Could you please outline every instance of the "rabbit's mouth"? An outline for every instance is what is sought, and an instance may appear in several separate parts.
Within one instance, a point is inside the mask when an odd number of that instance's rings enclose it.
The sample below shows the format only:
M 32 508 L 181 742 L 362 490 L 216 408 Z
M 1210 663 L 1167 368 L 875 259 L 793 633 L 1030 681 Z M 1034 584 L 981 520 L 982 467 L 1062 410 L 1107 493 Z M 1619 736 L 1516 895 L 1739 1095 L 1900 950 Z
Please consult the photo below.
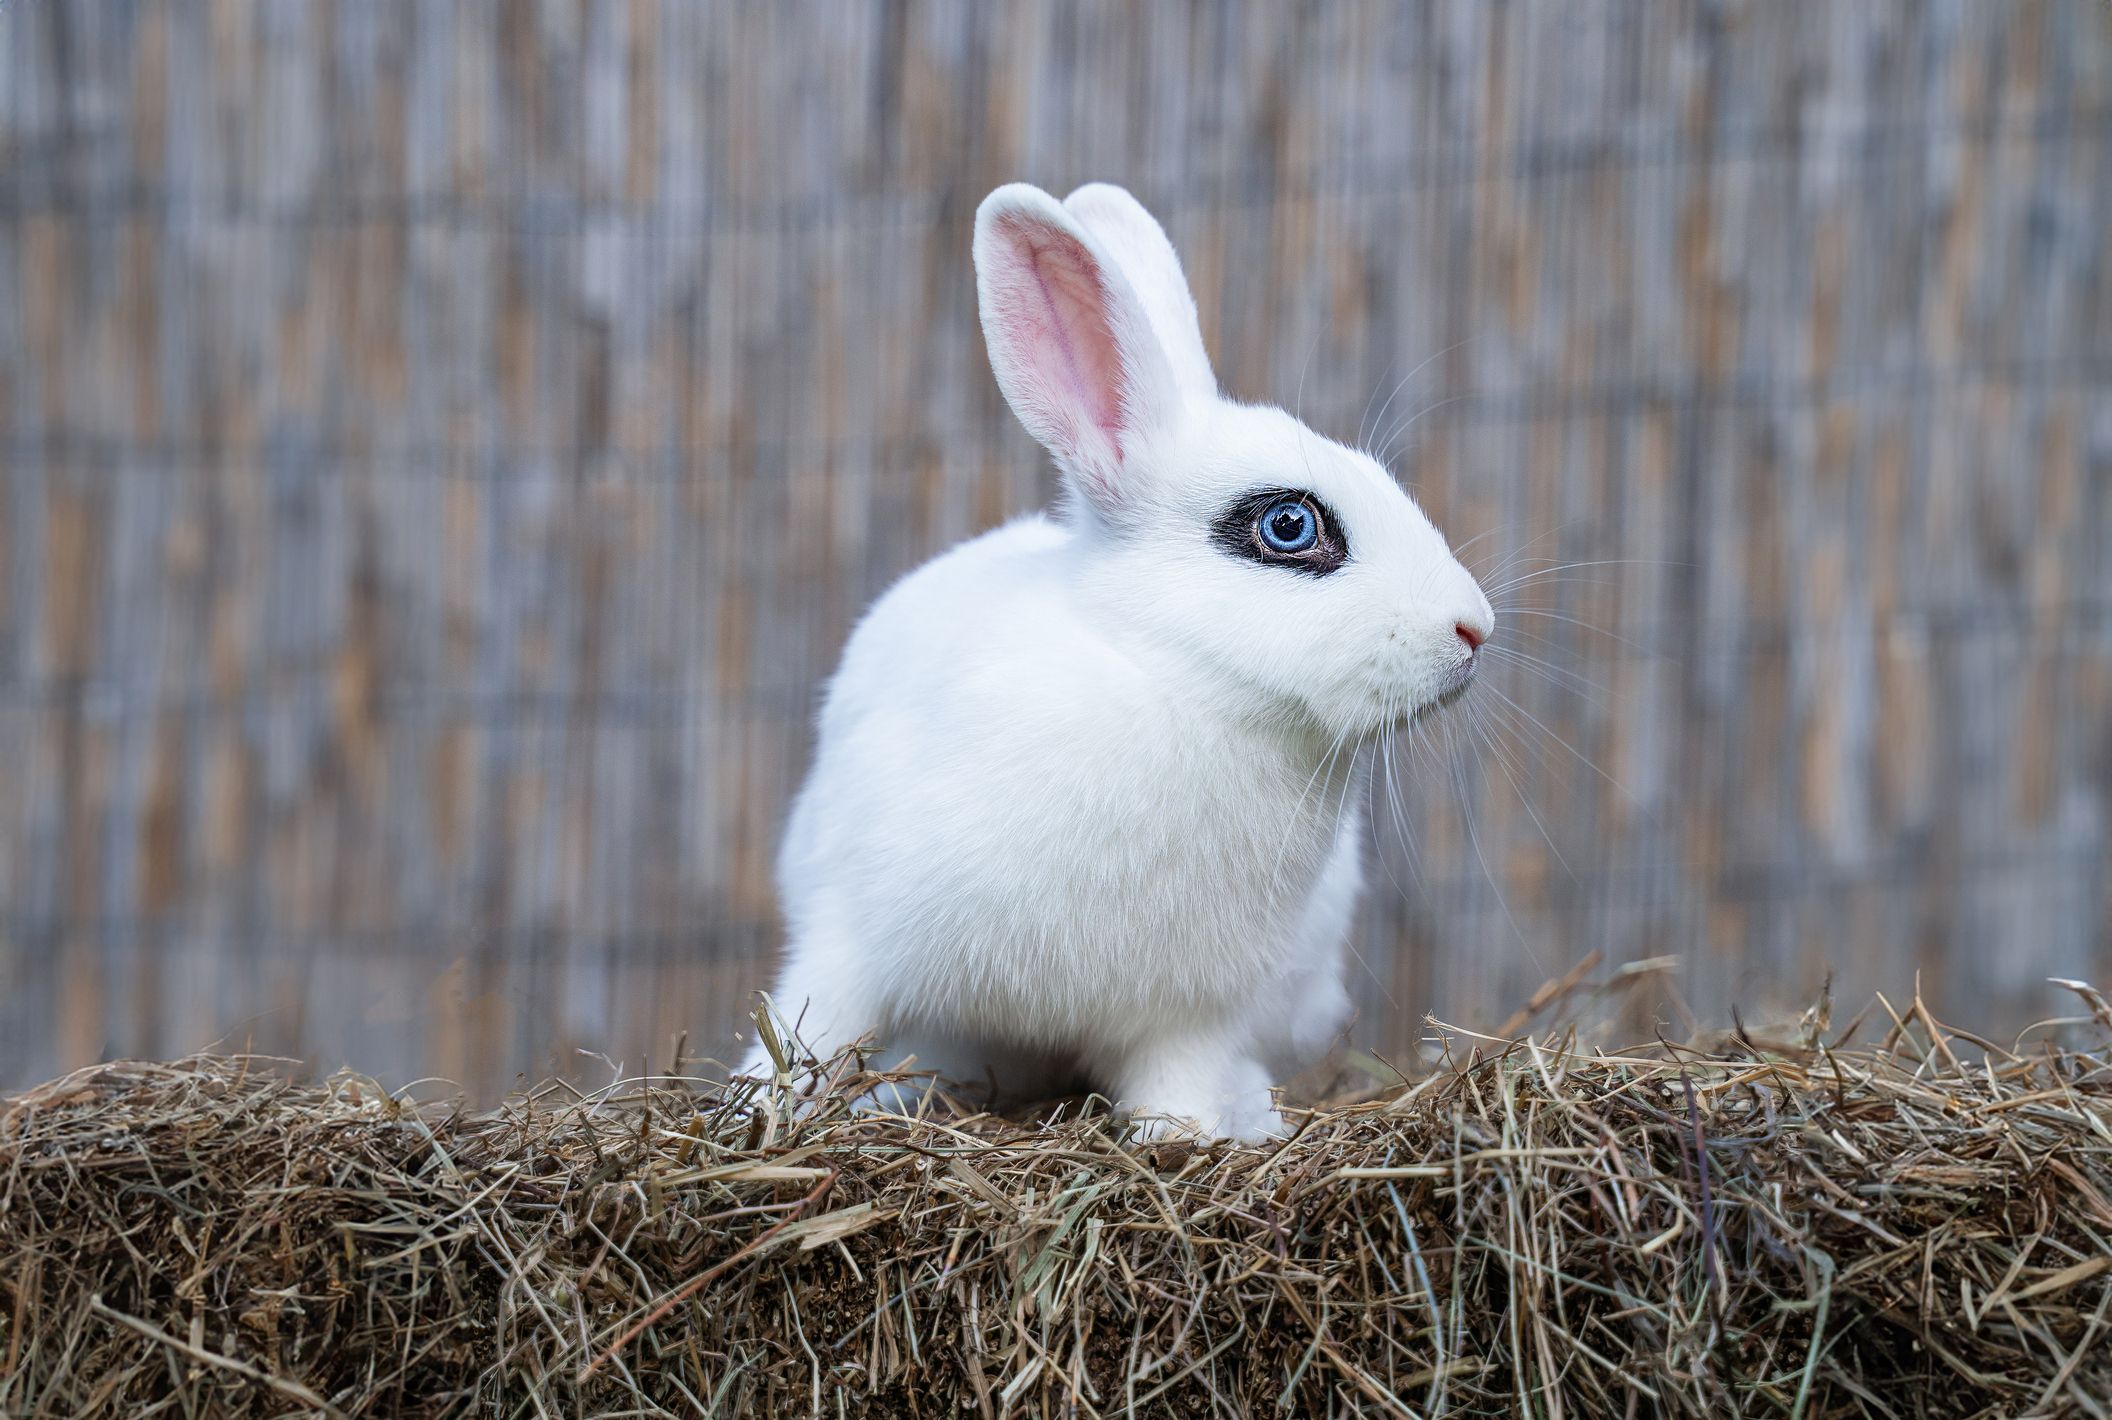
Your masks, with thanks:
M 1416 718 L 1420 719 L 1444 710 L 1463 698 L 1472 685 L 1474 678 L 1473 670 L 1470 666 L 1457 680 L 1441 691 L 1418 711 Z
M 1473 665 L 1469 664 L 1435 695 L 1397 716 L 1389 728 L 1396 730 L 1415 727 L 1460 700 L 1470 688 L 1475 678 Z
M 1443 683 L 1437 694 L 1424 704 L 1421 713 L 1429 713 L 1449 706 L 1457 701 L 1470 689 L 1476 678 L 1479 667 L 1479 656 L 1470 655 L 1446 672 Z

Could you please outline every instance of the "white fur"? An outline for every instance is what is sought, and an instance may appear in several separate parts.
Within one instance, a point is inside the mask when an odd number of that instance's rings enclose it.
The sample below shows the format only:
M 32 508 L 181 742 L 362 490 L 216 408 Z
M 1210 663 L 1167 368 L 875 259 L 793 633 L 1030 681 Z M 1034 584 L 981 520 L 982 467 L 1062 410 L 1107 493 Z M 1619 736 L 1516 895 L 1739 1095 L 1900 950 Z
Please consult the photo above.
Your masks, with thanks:
M 1094 184 L 1060 204 L 1037 188 L 1012 184 L 978 210 L 974 255 L 986 338 L 1000 386 L 1022 421 L 1056 456 L 1071 494 L 1061 518 L 1027 517 L 946 552 L 886 592 L 854 632 L 825 701 L 814 766 L 791 816 L 778 869 L 790 940 L 775 1000 L 819 1052 L 874 1033 L 890 1058 L 1026 1095 L 1079 1074 L 1118 1101 L 1171 1126 L 1252 1137 L 1278 1128 L 1270 1079 L 1326 1046 L 1347 1017 L 1341 958 L 1360 888 L 1365 789 L 1354 751 L 1461 688 L 1475 661 L 1455 628 L 1493 629 L 1488 602 L 1420 510 L 1373 459 L 1318 436 L 1280 410 L 1220 398 L 1177 258 L 1157 223 L 1122 189 Z M 1350 560 L 1320 578 L 1243 559 L 1212 544 L 1210 526 L 1238 497 L 1264 486 L 1310 490 L 1338 515 Z

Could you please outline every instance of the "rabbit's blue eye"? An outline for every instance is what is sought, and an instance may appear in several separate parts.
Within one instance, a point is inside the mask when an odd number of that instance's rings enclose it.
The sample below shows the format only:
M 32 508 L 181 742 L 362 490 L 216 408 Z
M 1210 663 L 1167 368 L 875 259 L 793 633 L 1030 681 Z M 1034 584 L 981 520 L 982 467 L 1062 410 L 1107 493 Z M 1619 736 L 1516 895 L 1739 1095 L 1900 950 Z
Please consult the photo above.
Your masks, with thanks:
M 1274 503 L 1262 512 L 1256 528 L 1263 543 L 1273 551 L 1289 554 L 1305 552 L 1313 547 L 1319 536 L 1319 522 L 1311 507 L 1302 499 L 1284 499 Z
M 1344 566 L 1350 554 L 1341 524 L 1324 501 L 1310 491 L 1277 487 L 1251 490 L 1228 505 L 1212 523 L 1209 540 L 1228 555 L 1308 576 L 1325 576 Z

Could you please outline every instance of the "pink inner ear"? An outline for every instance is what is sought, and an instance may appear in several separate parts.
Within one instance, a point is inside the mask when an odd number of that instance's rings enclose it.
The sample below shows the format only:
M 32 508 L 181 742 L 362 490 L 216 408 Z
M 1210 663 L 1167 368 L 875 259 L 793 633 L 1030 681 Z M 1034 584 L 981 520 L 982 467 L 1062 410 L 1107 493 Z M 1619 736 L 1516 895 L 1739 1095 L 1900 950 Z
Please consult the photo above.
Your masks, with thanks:
M 1008 303 L 1007 317 L 1014 327 L 1016 350 L 1042 388 L 1049 413 L 1068 426 L 1082 416 L 1107 442 L 1110 452 L 1119 458 L 1123 416 L 1123 374 L 1121 356 L 1108 320 L 1106 294 L 1095 259 L 1070 237 L 1034 223 L 1007 220 L 1005 236 L 1026 255 L 1023 286 Z M 1073 453 L 1089 455 L 1077 437 L 1083 430 L 1072 430 Z

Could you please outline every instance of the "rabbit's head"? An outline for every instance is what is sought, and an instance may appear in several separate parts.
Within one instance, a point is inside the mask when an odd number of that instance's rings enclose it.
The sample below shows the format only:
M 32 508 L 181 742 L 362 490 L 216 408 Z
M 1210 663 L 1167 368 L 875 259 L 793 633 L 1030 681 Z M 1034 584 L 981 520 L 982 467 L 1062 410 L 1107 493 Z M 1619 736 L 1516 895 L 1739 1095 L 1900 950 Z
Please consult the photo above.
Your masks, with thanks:
M 1032 185 L 1012 184 L 994 191 L 978 209 L 974 245 L 981 319 L 998 384 L 1025 428 L 1055 456 L 1067 488 L 1082 606 L 1130 653 L 1166 660 L 1233 707 L 1294 722 L 1328 739 L 1354 741 L 1407 721 L 1460 693 L 1471 680 L 1494 617 L 1485 595 L 1417 505 L 1372 457 L 1320 436 L 1277 407 L 1239 404 L 1219 394 L 1180 261 L 1158 223 L 1124 189 L 1097 183 L 1060 202 Z

